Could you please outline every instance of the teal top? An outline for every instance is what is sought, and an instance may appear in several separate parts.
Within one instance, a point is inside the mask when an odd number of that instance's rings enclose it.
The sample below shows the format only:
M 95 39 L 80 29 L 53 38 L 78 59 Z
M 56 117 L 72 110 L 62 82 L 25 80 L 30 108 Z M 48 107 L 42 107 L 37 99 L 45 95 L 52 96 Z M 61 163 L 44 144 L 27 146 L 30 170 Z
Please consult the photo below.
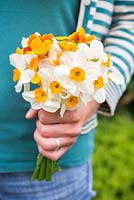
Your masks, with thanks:
M 9 54 L 13 53 L 16 47 L 21 45 L 20 44 L 22 37 L 27 37 L 31 34 L 35 32 L 44 33 L 52 33 L 56 35 L 67 35 L 75 30 L 79 11 L 80 1 L 78 0 L 33 0 L 28 1 L 24 0 L 6 0 L 4 1 L 0 1 L 0 172 L 33 171 L 36 161 L 36 157 L 38 153 L 37 147 L 35 142 L 33 138 L 33 134 L 35 127 L 35 120 L 26 120 L 25 115 L 30 106 L 30 104 L 24 101 L 21 96 L 21 93 L 16 93 L 14 89 L 14 84 L 12 80 L 12 73 L 13 67 L 9 63 Z M 63 156 L 59 162 L 60 166 L 73 166 L 81 164 L 87 161 L 93 149 L 93 144 L 94 130 L 92 133 L 80 136 L 76 144 Z

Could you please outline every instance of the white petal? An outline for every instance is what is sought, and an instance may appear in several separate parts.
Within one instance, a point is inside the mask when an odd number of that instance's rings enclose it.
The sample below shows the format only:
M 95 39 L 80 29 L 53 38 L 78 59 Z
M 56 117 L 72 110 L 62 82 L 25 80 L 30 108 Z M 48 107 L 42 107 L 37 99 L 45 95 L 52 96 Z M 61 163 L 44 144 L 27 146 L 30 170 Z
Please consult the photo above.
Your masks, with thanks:
M 106 97 L 105 91 L 102 87 L 101 89 L 96 89 L 93 95 L 93 98 L 99 103 L 103 103 L 105 101 Z
M 60 58 L 60 63 L 64 66 L 68 66 L 66 67 L 71 68 L 71 66 L 72 66 L 74 61 L 73 56 L 74 53 L 72 52 L 65 52 L 65 54 L 64 52 Z
M 93 40 L 90 44 L 90 46 L 92 49 L 96 49 L 96 51 L 103 51 L 103 47 L 104 49 L 103 44 L 101 41 L 97 40 Z
M 53 71 L 51 69 L 47 68 L 41 68 L 41 70 L 40 68 L 38 73 L 42 78 L 43 80 L 44 78 L 44 83 L 48 83 L 49 85 L 50 81 L 54 80 L 53 73 Z
M 22 47 L 24 48 L 28 46 L 27 42 L 28 40 L 28 38 L 23 37 L 21 43 Z
M 10 61 L 10 64 L 17 68 L 21 71 L 27 68 L 27 64 L 25 59 L 25 55 L 22 55 L 14 53 L 15 54 L 11 54 L 9 57 Z
M 54 51 L 59 52 L 61 52 L 61 50 L 56 39 L 53 37 L 52 39 L 53 43 L 51 48 L 50 51 L 50 52 Z
M 81 51 L 77 50 L 79 51 L 74 52 L 74 56 L 73 60 L 72 67 L 76 67 L 77 66 L 83 69 L 85 69 L 86 65 L 85 67 L 87 60 L 87 58 L 85 52 Z
M 90 45 L 90 47 L 88 51 L 88 55 L 89 59 L 100 58 L 104 57 L 103 45 L 102 42 L 95 40 L 93 40 Z
M 42 108 L 42 103 L 38 102 L 32 102 L 31 105 L 32 108 L 38 110 Z
M 86 54 L 88 51 L 89 50 L 89 46 L 87 44 L 83 43 L 79 43 L 78 45 L 78 49 L 84 53 Z M 77 51 L 78 51 L 78 50 L 77 49 Z
M 68 68 L 66 68 L 68 67 L 64 65 L 60 65 L 55 68 L 54 69 L 54 73 L 55 79 L 56 77 L 59 81 L 59 77 L 62 77 L 63 80 L 63 78 L 68 76 L 70 72 Z
M 68 78 L 66 79 L 60 79 L 61 84 L 64 89 L 68 91 L 67 92 L 71 94 L 72 95 L 76 95 L 77 94 L 78 96 L 78 92 L 80 91 L 78 91 L 76 86 L 75 83 Z
M 94 87 L 92 81 L 89 79 L 87 79 L 81 83 L 78 83 L 77 86 L 79 91 L 83 93 L 86 93 L 93 94 L 94 90 Z
M 20 77 L 20 83 L 24 84 L 25 83 L 29 83 L 34 76 L 35 74 L 34 70 L 28 70 L 30 69 L 23 71 Z
M 15 87 L 15 91 L 18 93 L 20 93 L 22 89 L 22 85 L 19 80 Z
M 33 103 L 35 101 L 34 96 L 34 92 L 32 91 L 28 91 L 30 92 L 24 92 L 22 93 L 22 97 L 27 101 Z
M 60 103 L 58 101 L 54 101 L 48 100 L 43 104 L 42 103 L 42 107 L 45 111 L 50 112 L 56 112 L 60 107 Z
M 55 51 L 51 51 L 49 54 L 50 63 L 53 64 L 53 61 L 57 59 L 57 52 Z

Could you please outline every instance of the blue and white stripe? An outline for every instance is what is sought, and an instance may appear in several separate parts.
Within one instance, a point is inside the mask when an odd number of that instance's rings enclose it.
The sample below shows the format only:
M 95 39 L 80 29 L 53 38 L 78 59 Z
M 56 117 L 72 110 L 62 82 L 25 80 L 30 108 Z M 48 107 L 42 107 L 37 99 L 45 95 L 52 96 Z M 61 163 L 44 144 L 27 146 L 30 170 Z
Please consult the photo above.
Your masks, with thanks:
M 119 70 L 124 77 L 125 81 L 123 85 L 119 86 L 110 81 L 110 84 L 106 86 L 106 102 L 101 105 L 98 112 L 102 114 L 110 116 L 114 114 L 117 104 L 119 100 L 126 88 L 134 71 L 134 0 L 97 0 L 99 1 L 93 0 L 81 0 L 80 16 L 78 22 L 78 27 L 83 26 L 88 34 L 92 33 L 96 35 L 99 40 L 103 41 L 105 47 L 105 51 L 111 54 L 111 58 L 114 65 L 114 70 Z M 94 115 L 83 128 L 83 134 L 89 132 L 91 129 L 96 127 L 97 123 L 96 115 Z

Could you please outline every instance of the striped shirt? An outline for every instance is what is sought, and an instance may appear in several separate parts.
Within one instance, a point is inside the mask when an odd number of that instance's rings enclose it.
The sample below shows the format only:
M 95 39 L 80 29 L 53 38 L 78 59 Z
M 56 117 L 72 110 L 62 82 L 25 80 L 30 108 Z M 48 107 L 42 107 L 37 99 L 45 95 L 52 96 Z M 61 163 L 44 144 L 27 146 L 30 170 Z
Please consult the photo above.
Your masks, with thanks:
M 83 26 L 88 34 L 92 34 L 96 35 L 97 39 L 101 40 L 104 43 L 105 51 L 106 52 L 111 54 L 111 57 L 115 70 L 119 70 L 124 77 L 124 84 L 120 85 L 117 85 L 111 81 L 105 88 L 106 90 L 106 101 L 99 107 L 98 113 L 110 116 L 114 115 L 115 110 L 118 102 L 126 88 L 134 71 L 134 0 L 90 0 L 82 0 L 81 2 L 80 13 L 78 23 L 78 27 Z M 90 120 L 83 126 L 82 134 L 86 133 L 96 127 L 97 123 L 97 113 L 90 118 Z

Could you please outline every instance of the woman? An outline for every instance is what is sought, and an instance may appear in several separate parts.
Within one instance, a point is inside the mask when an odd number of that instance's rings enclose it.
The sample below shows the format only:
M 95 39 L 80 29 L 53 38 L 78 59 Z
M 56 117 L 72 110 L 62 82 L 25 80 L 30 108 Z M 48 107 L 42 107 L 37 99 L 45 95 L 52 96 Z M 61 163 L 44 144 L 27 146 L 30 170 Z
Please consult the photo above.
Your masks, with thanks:
M 134 1 L 112 0 L 109 1 L 105 0 L 92 1 L 88 0 L 67 0 L 69 1 L 61 0 L 37 0 L 21 1 L 14 0 L 12 1 L 6 0 L 0 2 L 0 19 L 1 23 L 0 32 L 0 56 L 1 54 L 0 63 L 1 67 L 0 70 L 1 77 L 0 82 L 1 87 L 0 92 L 0 104 L 1 102 L 0 116 L 0 199 L 5 200 L 12 200 L 24 199 L 29 200 L 33 199 L 43 200 L 41 199 L 52 200 L 73 200 L 77 199 L 82 200 L 90 200 L 95 194 L 92 190 L 91 156 L 93 151 L 95 130 L 97 124 L 96 113 L 98 109 L 102 114 L 113 115 L 118 101 L 126 87 L 134 70 L 134 62 L 133 58 L 134 50 Z M 111 82 L 106 88 L 107 95 L 106 102 L 100 106 L 95 100 L 73 112 L 66 112 L 62 120 L 57 113 L 51 114 L 41 110 L 37 114 L 37 111 L 31 110 L 27 113 L 26 118 L 30 119 L 36 116 L 38 119 L 36 124 L 36 119 L 30 120 L 25 119 L 25 114 L 29 107 L 29 104 L 23 101 L 21 96 L 14 92 L 12 80 L 12 68 L 9 66 L 8 55 L 12 53 L 15 47 L 19 45 L 20 41 L 23 36 L 28 36 L 37 31 L 41 33 L 54 33 L 54 35 L 67 35 L 75 31 L 76 27 L 84 26 L 87 33 L 95 34 L 97 38 L 103 41 L 105 45 L 105 51 L 110 53 L 114 64 L 115 70 L 119 70 L 125 78 L 125 82 L 123 86 L 118 86 Z M 36 158 L 38 151 L 42 154 L 47 157 L 54 160 L 60 159 L 59 164 L 62 168 L 62 172 L 54 174 L 52 182 L 39 181 L 31 182 L 30 178 L 35 166 Z M 33 139 L 33 131 L 34 133 L 35 143 Z

